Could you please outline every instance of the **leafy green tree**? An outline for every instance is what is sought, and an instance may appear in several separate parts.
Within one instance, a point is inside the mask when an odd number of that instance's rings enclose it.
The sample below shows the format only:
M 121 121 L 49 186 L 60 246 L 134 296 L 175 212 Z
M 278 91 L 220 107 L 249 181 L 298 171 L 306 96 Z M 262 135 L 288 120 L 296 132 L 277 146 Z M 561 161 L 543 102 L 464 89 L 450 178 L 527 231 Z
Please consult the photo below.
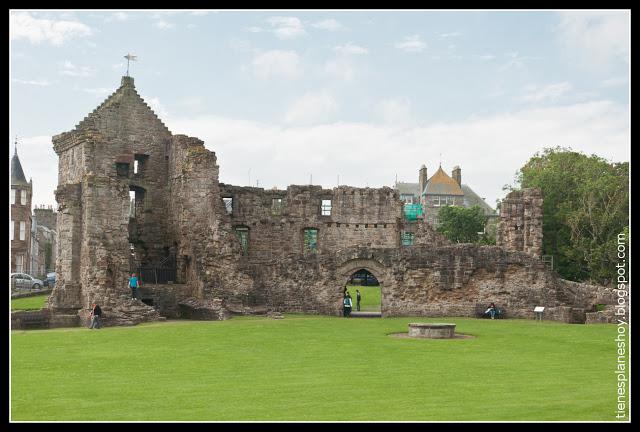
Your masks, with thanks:
M 543 212 L 543 254 L 554 255 L 555 269 L 564 277 L 571 280 L 590 280 L 605 284 L 610 282 L 615 272 L 617 237 L 629 225 L 629 171 L 628 163 L 611 163 L 595 155 L 590 156 L 564 148 L 546 148 L 542 153 L 537 153 L 518 171 L 517 178 L 522 188 L 539 187 L 544 197 Z
M 491 238 L 487 234 L 479 235 L 480 232 L 484 232 L 486 218 L 479 206 L 468 208 L 457 206 L 448 206 L 440 209 L 438 215 L 440 223 L 437 230 L 450 240 L 459 243 L 474 243 L 491 244 Z M 495 237 L 492 242 L 495 244 Z

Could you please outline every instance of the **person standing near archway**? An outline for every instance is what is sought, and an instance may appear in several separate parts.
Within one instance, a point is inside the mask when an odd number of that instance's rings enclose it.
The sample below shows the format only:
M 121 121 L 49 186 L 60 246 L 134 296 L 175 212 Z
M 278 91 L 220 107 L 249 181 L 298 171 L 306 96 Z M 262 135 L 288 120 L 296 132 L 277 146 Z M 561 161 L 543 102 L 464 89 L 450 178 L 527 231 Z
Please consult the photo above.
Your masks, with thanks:
M 356 291 L 356 305 L 357 311 L 361 311 L 360 310 L 361 294 L 359 290 L 357 288 Z
M 347 290 L 347 293 L 343 300 L 343 307 L 344 305 L 343 315 L 346 317 L 350 317 L 351 312 L 352 308 L 352 299 L 349 292 Z

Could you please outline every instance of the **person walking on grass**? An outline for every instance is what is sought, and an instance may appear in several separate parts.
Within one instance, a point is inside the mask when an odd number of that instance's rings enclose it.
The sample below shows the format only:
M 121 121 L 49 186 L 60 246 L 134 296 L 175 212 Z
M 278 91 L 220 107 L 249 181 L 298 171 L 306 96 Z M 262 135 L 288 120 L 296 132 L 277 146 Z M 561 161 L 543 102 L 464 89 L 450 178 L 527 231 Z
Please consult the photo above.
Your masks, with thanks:
M 360 311 L 361 295 L 360 291 L 357 288 L 356 293 L 356 305 L 357 311 Z
M 137 276 L 136 278 L 136 273 L 132 273 L 131 277 L 129 280 L 129 286 L 131 290 L 132 295 L 132 299 L 136 299 L 138 298 L 137 293 L 137 289 L 139 285 L 139 282 Z
M 91 324 L 89 328 L 91 329 L 95 328 L 98 329 L 102 327 L 102 325 L 100 319 L 102 312 L 101 313 L 101 308 L 95 303 L 93 303 L 90 318 L 91 316 Z
M 351 294 L 347 292 L 347 293 L 343 300 L 343 305 L 344 309 L 343 314 L 346 317 L 350 317 L 351 312 L 352 308 L 352 299 L 350 295 Z

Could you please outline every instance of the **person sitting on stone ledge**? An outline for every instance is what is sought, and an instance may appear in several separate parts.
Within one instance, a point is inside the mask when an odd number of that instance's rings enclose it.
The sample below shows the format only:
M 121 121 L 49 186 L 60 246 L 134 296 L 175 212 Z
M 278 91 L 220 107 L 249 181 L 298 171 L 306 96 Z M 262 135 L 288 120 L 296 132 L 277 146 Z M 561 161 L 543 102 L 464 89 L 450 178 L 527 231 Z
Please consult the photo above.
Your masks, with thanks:
M 495 317 L 497 309 L 494 303 L 492 302 L 489 307 L 485 312 L 485 315 L 489 315 L 491 319 L 495 319 Z

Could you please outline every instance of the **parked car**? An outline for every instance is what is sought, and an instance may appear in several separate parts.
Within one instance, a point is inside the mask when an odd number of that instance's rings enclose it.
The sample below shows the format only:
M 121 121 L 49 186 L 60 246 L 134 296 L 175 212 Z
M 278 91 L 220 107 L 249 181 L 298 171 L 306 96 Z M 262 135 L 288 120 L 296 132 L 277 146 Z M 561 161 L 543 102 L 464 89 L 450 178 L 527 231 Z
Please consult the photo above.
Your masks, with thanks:
M 46 278 L 44 280 L 44 286 L 46 286 L 52 288 L 54 287 L 56 279 L 56 275 L 55 272 L 51 272 L 46 274 Z
M 34 290 L 41 289 L 44 285 L 43 281 L 35 278 L 27 274 L 23 273 L 12 273 L 11 276 L 11 282 L 12 288 L 19 289 L 25 289 Z

